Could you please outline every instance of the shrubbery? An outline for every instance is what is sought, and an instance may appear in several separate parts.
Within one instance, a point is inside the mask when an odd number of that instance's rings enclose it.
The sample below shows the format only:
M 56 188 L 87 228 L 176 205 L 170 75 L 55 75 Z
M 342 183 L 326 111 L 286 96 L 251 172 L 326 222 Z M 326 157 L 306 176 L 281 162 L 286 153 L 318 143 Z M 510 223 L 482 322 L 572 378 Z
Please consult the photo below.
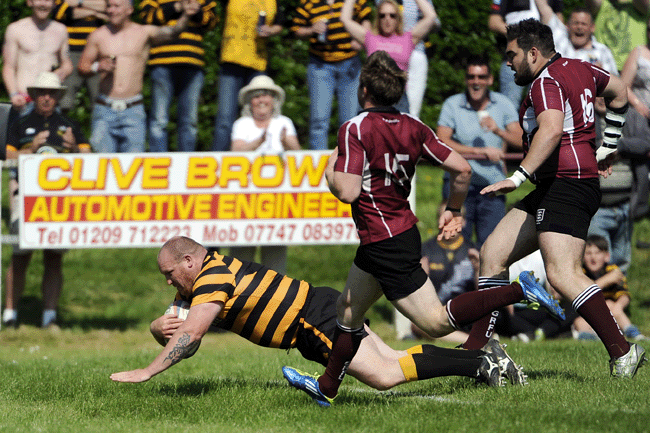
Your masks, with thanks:
M 462 90 L 464 85 L 464 71 L 461 60 L 469 54 L 485 53 L 489 55 L 496 75 L 499 69 L 500 55 L 497 51 L 495 35 L 486 27 L 492 0 L 479 0 L 475 3 L 464 0 L 434 0 L 434 4 L 442 22 L 442 31 L 430 35 L 431 50 L 427 88 L 421 114 L 422 121 L 435 127 L 442 102 L 449 96 Z M 309 104 L 306 81 L 307 41 L 296 38 L 287 28 L 281 35 L 273 38 L 269 43 L 270 57 L 268 74 L 287 92 L 287 98 L 282 112 L 294 121 L 302 147 L 308 147 Z M 221 20 L 216 29 L 205 35 L 205 42 L 207 66 L 205 83 L 199 108 L 199 149 L 210 150 L 214 127 L 214 118 L 216 111 L 219 50 L 223 20 Z M 0 6 L 0 30 L 4 35 L 4 30 L 9 23 L 30 14 L 24 0 L 4 0 Z M 88 101 L 82 93 L 80 107 L 72 114 L 88 131 L 90 124 L 90 114 L 86 108 Z M 331 122 L 330 147 L 334 147 L 337 122 L 335 108 Z M 278 0 L 292 13 L 299 0 Z M 565 0 L 566 10 L 582 4 L 580 0 Z M 170 147 L 175 148 L 175 137 L 171 134 Z M 144 95 L 148 99 L 149 89 L 145 83 Z M 0 94 L 6 100 L 6 92 L 3 85 Z M 175 130 L 173 114 L 169 129 Z M 222 17 L 222 5 L 216 7 Z

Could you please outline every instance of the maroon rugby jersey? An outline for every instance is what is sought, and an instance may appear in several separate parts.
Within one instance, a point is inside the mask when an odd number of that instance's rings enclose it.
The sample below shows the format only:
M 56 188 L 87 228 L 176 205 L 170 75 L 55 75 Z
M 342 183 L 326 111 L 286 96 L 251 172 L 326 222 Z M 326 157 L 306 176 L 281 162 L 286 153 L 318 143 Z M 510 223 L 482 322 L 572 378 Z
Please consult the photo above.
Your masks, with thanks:
M 436 165 L 442 164 L 451 152 L 450 148 L 438 139 L 433 131 L 416 118 L 391 108 L 382 107 L 366 110 L 342 125 L 338 133 L 338 157 L 334 170 L 362 176 L 362 185 L 359 198 L 352 204 L 352 213 L 358 232 L 361 244 L 377 242 L 397 235 L 409 229 L 416 223 L 417 219 L 411 210 L 407 198 L 411 189 L 411 181 L 420 158 L 424 158 Z
M 575 59 L 562 58 L 558 54 L 533 82 L 527 96 L 522 103 L 520 110 L 520 123 L 524 132 L 523 136 L 524 154 L 528 151 L 531 141 L 538 128 L 536 117 L 542 112 L 548 109 L 556 109 L 564 112 L 563 132 L 560 143 L 549 157 L 533 175 L 534 181 L 556 177 L 584 179 L 599 177 L 595 155 L 595 140 L 594 103 L 596 96 L 604 90 L 610 80 L 610 74 L 604 70 L 587 62 Z

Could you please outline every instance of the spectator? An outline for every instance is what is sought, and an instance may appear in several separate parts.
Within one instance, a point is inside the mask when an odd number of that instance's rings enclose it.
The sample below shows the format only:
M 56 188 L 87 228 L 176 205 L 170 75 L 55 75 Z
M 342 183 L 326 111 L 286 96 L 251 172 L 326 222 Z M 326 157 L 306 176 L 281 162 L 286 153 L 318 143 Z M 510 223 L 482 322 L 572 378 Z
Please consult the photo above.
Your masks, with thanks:
M 92 106 L 99 93 L 99 77 L 95 75 L 85 77 L 80 75 L 77 68 L 79 60 L 87 41 L 88 35 L 102 25 L 107 20 L 106 11 L 106 0 L 56 0 L 53 18 L 67 26 L 68 36 L 68 42 L 70 49 L 70 58 L 73 65 L 72 72 L 63 83 L 68 88 L 59 105 L 65 114 L 77 106 L 77 94 L 82 87 L 86 89 L 88 98 Z
M 91 143 L 96 152 L 145 152 L 145 113 L 142 92 L 144 70 L 151 44 L 171 40 L 186 28 L 190 17 L 199 11 L 199 4 L 194 0 L 182 0 L 183 13 L 174 26 L 159 27 L 151 25 L 141 25 L 131 21 L 130 16 L 133 12 L 132 0 L 107 0 L 107 23 L 90 34 L 78 65 L 79 72 L 85 76 L 100 73 L 100 94 L 97 98 L 93 109 Z
M 25 114 L 29 108 L 28 103 L 32 101 L 26 89 L 34 83 L 41 72 L 54 71 L 61 81 L 72 72 L 73 67 L 69 57 L 68 35 L 66 28 L 63 24 L 52 21 L 50 16 L 54 6 L 54 0 L 27 0 L 27 5 L 32 9 L 32 15 L 12 23 L 6 29 L 3 48 L 3 60 L 2 77 L 8 94 L 11 100 L 13 112 L 10 122 L 20 113 Z
M 621 77 L 628 87 L 628 98 L 630 103 L 634 109 L 650 122 L 650 22 L 648 20 L 646 30 L 646 45 L 639 45 L 632 50 L 625 62 L 621 75 Z
M 622 71 L 621 78 L 628 86 L 628 98 L 632 106 L 628 112 L 620 150 L 623 154 L 630 157 L 635 176 L 635 190 L 632 197 L 631 210 L 632 218 L 639 218 L 645 216 L 649 210 L 648 204 L 649 192 L 648 178 L 650 151 L 650 20 L 646 27 L 646 45 L 640 45 L 634 48 L 628 57 Z M 637 246 L 643 248 L 650 248 L 650 244 L 646 241 L 638 241 Z
M 428 69 L 428 59 L 425 50 L 425 41 L 423 40 L 416 45 L 409 60 L 408 78 L 406 89 L 406 93 L 409 105 L 409 111 L 412 116 L 419 117 L 426 88 Z M 421 16 L 419 9 L 415 0 L 398 0 L 402 7 L 404 31 L 411 31 L 417 23 Z M 436 31 L 440 29 L 441 23 L 437 16 L 432 30 Z M 377 6 L 382 0 L 376 0 Z M 427 0 L 430 4 L 432 0 Z
M 54 0 L 27 0 L 27 4 L 32 10 L 31 16 L 9 24 L 5 33 L 2 59 L 3 63 L 2 72 L 2 77 L 12 105 L 7 121 L 8 128 L 17 121 L 18 117 L 27 115 L 33 106 L 31 98 L 26 90 L 32 85 L 41 72 L 49 72 L 54 71 L 59 79 L 63 80 L 71 72 L 73 67 L 69 58 L 68 37 L 66 27 L 62 24 L 51 20 L 50 16 L 54 6 Z M 17 191 L 17 177 L 9 182 L 10 191 Z M 10 200 L 10 212 L 15 214 L 18 210 L 15 206 L 14 200 Z M 10 172 L 10 176 L 16 176 L 15 169 Z
M 622 70 L 625 61 L 633 48 L 644 43 L 645 26 L 648 19 L 649 5 L 649 0 L 634 0 L 630 1 L 618 0 L 585 0 L 586 5 L 595 17 L 595 28 L 594 32 L 599 41 L 611 49 L 618 69 Z
M 174 39 L 151 48 L 149 61 L 151 82 L 151 109 L 149 121 L 149 147 L 152 152 L 168 152 L 168 133 L 169 111 L 173 98 L 177 97 L 177 115 L 178 151 L 191 152 L 195 150 L 198 124 L 198 107 L 205 74 L 203 68 L 205 64 L 203 42 L 203 34 L 216 25 L 216 16 L 214 12 L 216 2 L 212 0 L 197 0 L 201 8 L 200 12 L 193 15 L 189 22 L 187 30 Z M 166 25 L 179 19 L 182 15 L 182 1 L 145 0 L 140 5 L 140 16 L 143 23 L 157 25 Z
M 7 141 L 7 159 L 17 159 L 19 154 L 46 153 L 65 153 L 90 152 L 90 147 L 77 125 L 57 112 L 57 105 L 66 90 L 61 84 L 58 75 L 51 72 L 42 72 L 33 84 L 27 88 L 29 97 L 34 101 L 34 111 L 18 119 L 10 126 Z M 56 310 L 63 282 L 62 271 L 62 258 L 64 251 L 58 250 L 44 249 L 44 272 L 42 282 L 43 305 L 42 328 L 56 327 Z M 3 322 L 5 326 L 18 327 L 18 306 L 25 287 L 25 276 L 32 254 L 32 250 L 24 250 L 14 247 L 11 261 L 6 277 L 5 309 L 3 313 Z M 12 208 L 10 229 L 13 234 L 17 234 L 19 221 L 18 206 Z M 13 200 L 17 199 L 18 184 L 15 170 L 10 177 L 10 193 Z
M 268 0 L 257 10 L 249 3 L 238 1 L 227 1 L 225 20 L 221 48 L 221 64 L 218 88 L 219 92 L 217 113 L 215 119 L 215 130 L 212 151 L 226 151 L 230 149 L 231 143 L 232 126 L 237 117 L 238 105 L 238 92 L 256 76 L 265 74 L 267 68 L 268 54 L 266 46 L 268 38 L 277 35 L 282 31 L 285 20 L 284 12 L 275 0 Z M 265 20 L 263 25 L 257 26 L 261 16 Z
M 231 150 L 236 151 L 255 151 L 265 154 L 280 154 L 286 150 L 301 150 L 294 124 L 288 117 L 281 115 L 281 108 L 285 98 L 285 93 L 283 89 L 275 84 L 270 77 L 263 75 L 256 77 L 239 92 L 239 103 L 243 106 L 242 115 L 233 125 Z M 286 268 L 287 246 L 271 246 L 261 246 L 261 263 L 279 273 L 286 274 Z M 254 261 L 256 246 L 242 246 L 230 248 L 230 254 L 246 261 Z
M 339 19 L 343 2 L 331 0 L 301 0 L 293 20 L 292 31 L 300 38 L 309 38 L 309 61 L 307 67 L 307 82 L 310 103 L 309 144 L 312 149 L 323 150 L 328 149 L 328 137 L 333 97 L 336 92 L 338 106 L 338 122 L 339 126 L 357 114 L 359 110 L 357 95 L 361 63 L 358 52 L 363 46 L 351 38 Z M 353 19 L 369 30 L 370 24 L 368 18 L 372 12 L 366 0 L 356 0 L 354 8 Z
M 577 8 L 571 11 L 567 26 L 560 20 L 549 5 L 549 0 L 534 0 L 541 16 L 541 22 L 549 26 L 553 32 L 553 37 L 556 49 L 563 57 L 580 59 L 595 64 L 613 74 L 618 75 L 618 70 L 611 51 L 607 46 L 597 41 L 593 35 L 595 26 L 590 11 L 585 8 Z
M 649 174 L 650 152 L 650 125 L 647 119 L 637 112 L 635 109 L 631 108 L 628 112 L 626 118 L 626 123 L 623 130 L 623 136 L 620 141 L 619 151 L 622 157 L 629 158 L 634 179 L 633 190 L 630 206 L 632 220 L 644 217 L 648 213 L 649 209 L 648 201 L 650 196 Z M 650 248 L 650 243 L 639 241 L 636 247 L 643 248 Z
M 618 266 L 625 275 L 631 263 L 632 253 L 631 243 L 632 235 L 631 202 L 634 184 L 634 174 L 629 159 L 621 158 L 619 154 L 612 166 L 612 173 L 606 178 L 600 178 L 600 187 L 602 195 L 601 202 L 598 210 L 592 219 L 588 231 L 588 235 L 599 235 L 605 238 L 608 244 L 608 250 L 611 254 L 611 262 Z
M 602 290 L 609 308 L 626 338 L 637 341 L 648 340 L 630 320 L 625 311 L 629 307 L 630 299 L 626 277 L 616 265 L 610 263 L 610 255 L 608 249 L 608 242 L 603 236 L 592 235 L 587 238 L 583 261 L 583 268 L 587 276 L 595 281 Z M 599 339 L 596 334 L 582 317 L 577 317 L 574 321 L 574 327 L 578 334 L 577 339 L 595 340 Z
M 510 99 L 518 109 L 522 96 L 522 89 L 514 83 L 514 72 L 508 67 L 505 54 L 506 40 L 506 26 L 517 23 L 525 19 L 530 18 L 541 19 L 533 0 L 492 0 L 491 12 L 488 21 L 488 26 L 490 30 L 496 34 L 498 46 L 503 56 L 499 76 L 499 91 Z M 562 21 L 563 0 L 550 0 L 550 4 L 557 17 Z
M 466 155 L 473 155 L 482 159 L 469 159 L 472 170 L 472 177 L 467 197 L 464 203 L 466 224 L 463 228 L 463 236 L 471 241 L 476 230 L 476 245 L 479 250 L 483 243 L 505 214 L 505 196 L 491 197 L 479 194 L 482 188 L 505 178 L 505 165 L 503 161 L 507 145 L 521 149 L 522 145 L 522 131 L 518 121 L 516 109 L 510 100 L 503 94 L 490 91 L 489 87 L 494 83 L 488 59 L 480 56 L 471 56 L 467 61 L 465 80 L 466 87 L 465 92 L 451 96 L 443 103 L 436 132 L 440 139 L 459 153 Z M 449 196 L 449 176 L 445 175 L 443 198 Z
M 371 54 L 376 51 L 386 51 L 397 63 L 401 70 L 407 71 L 409 67 L 408 62 L 415 47 L 429 33 L 436 21 L 437 16 L 431 3 L 424 0 L 414 0 L 423 16 L 410 31 L 405 32 L 401 8 L 395 0 L 381 0 L 378 4 L 378 18 L 374 21 L 372 31 L 353 20 L 354 0 L 345 0 L 341 14 L 341 21 L 346 29 L 357 42 L 364 45 L 367 55 Z M 406 92 L 395 106 L 400 111 L 409 113 L 409 104 Z

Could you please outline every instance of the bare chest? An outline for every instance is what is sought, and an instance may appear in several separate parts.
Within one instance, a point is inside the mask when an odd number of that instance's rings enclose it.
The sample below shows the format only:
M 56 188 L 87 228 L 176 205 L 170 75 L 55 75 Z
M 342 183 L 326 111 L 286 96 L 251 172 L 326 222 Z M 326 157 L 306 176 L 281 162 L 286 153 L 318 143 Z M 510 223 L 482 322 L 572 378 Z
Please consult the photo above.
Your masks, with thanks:
M 127 30 L 123 30 L 116 33 L 106 32 L 99 45 L 100 54 L 103 56 L 109 56 L 142 57 L 147 55 L 149 47 L 149 39 L 144 30 L 144 26 L 133 26 Z
M 18 41 L 18 46 L 20 53 L 26 56 L 45 55 L 56 55 L 60 50 L 65 40 L 65 36 L 62 33 L 55 30 L 49 27 L 44 30 L 39 30 L 35 28 L 31 29 L 25 29 Z

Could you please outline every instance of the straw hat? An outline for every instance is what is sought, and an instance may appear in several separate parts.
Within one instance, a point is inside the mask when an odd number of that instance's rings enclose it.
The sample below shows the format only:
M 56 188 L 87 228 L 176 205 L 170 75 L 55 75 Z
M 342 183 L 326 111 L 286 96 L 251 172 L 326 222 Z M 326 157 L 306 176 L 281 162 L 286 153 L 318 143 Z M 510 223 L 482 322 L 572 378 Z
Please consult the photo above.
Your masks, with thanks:
M 285 97 L 285 93 L 282 88 L 274 83 L 273 79 L 265 75 L 261 75 L 253 78 L 249 84 L 241 89 L 239 93 L 239 104 L 243 106 L 247 101 L 248 94 L 258 90 L 268 90 L 275 93 L 280 105 L 284 104 Z
M 34 100 L 35 98 L 34 90 L 45 89 L 57 90 L 57 98 L 61 98 L 67 88 L 66 86 L 62 86 L 58 75 L 52 72 L 41 72 L 32 86 L 30 86 L 26 89 L 29 95 Z

